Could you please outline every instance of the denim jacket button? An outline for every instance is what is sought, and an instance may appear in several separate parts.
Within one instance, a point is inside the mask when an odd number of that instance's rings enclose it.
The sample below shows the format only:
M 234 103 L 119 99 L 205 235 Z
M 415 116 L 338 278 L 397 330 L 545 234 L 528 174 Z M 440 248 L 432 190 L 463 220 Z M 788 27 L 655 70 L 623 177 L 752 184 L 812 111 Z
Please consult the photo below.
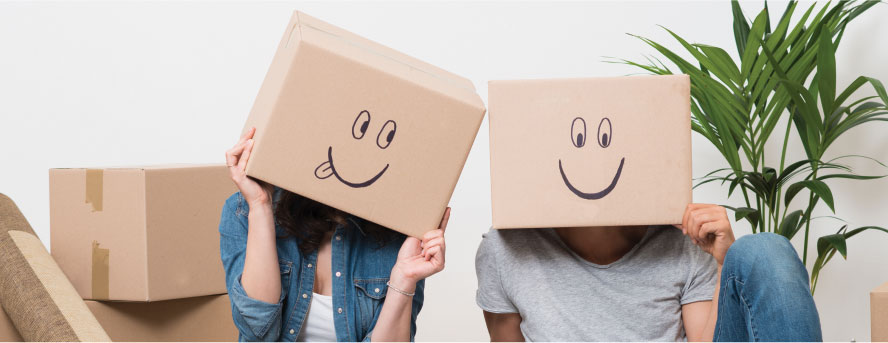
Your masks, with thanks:
M 336 274 L 334 274 L 338 277 L 341 277 L 341 273 L 340 272 L 336 272 Z
M 341 236 L 339 235 L 338 234 L 335 238 L 337 241 L 341 240 Z
M 307 263 L 307 268 L 312 268 L 312 264 L 310 262 L 308 265 Z
M 307 298 L 307 294 L 303 293 L 302 296 L 303 298 Z
M 344 311 L 343 310 L 342 308 L 338 308 L 337 312 L 338 310 L 338 314 L 339 312 L 340 314 Z
M 291 335 L 295 333 L 295 330 L 294 329 L 290 329 L 289 332 Z
M 375 288 L 374 291 L 375 293 L 379 293 L 380 291 L 380 289 L 379 288 Z

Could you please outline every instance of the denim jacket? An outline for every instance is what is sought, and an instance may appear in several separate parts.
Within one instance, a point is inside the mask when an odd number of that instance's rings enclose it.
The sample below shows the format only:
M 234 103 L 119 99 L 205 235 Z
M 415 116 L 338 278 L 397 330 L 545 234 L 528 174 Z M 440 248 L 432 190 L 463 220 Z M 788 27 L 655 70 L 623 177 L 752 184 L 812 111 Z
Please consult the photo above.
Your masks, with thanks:
M 226 283 L 231 303 L 233 319 L 241 341 L 295 341 L 306 319 L 311 301 L 317 257 L 317 251 L 307 255 L 301 254 L 296 238 L 278 238 L 276 243 L 281 275 L 281 296 L 277 303 L 268 303 L 249 297 L 240 284 L 247 240 L 249 206 L 240 193 L 235 193 L 225 202 L 219 229 L 221 234 L 220 249 L 226 276 Z M 387 282 L 405 236 L 398 234 L 381 247 L 376 240 L 365 236 L 361 228 L 362 219 L 352 217 L 347 220 L 348 225 L 337 225 L 333 234 L 331 260 L 332 269 L 334 324 L 338 341 L 369 341 L 387 293 Z M 416 287 L 416 293 L 413 298 L 410 337 L 412 342 L 416 329 L 416 319 L 423 302 L 424 281 L 420 281 Z M 283 228 L 275 226 L 277 237 L 283 237 L 287 234 Z

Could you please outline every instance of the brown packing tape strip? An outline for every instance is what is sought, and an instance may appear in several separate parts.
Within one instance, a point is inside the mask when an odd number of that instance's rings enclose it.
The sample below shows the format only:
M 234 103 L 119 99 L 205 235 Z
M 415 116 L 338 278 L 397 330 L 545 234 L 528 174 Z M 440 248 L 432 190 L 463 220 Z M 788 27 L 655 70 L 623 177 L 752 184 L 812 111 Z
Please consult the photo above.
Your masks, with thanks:
M 93 211 L 103 211 L 103 169 L 86 169 L 86 183 L 85 202 L 92 205 Z
M 92 241 L 92 299 L 109 299 L 109 264 L 110 254 L 109 249 L 100 248 L 98 241 Z

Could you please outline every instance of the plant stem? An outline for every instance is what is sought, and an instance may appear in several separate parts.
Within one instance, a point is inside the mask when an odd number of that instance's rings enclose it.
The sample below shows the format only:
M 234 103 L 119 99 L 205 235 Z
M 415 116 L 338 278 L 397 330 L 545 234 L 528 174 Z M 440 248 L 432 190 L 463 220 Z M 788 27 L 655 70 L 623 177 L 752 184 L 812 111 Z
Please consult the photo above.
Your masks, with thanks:
M 813 191 L 810 191 L 809 198 L 809 204 L 807 210 L 805 214 L 805 233 L 804 237 L 803 260 L 803 265 L 806 266 L 809 238 L 810 225 L 812 218 L 811 213 L 816 203 Z M 812 179 L 816 179 L 817 173 L 816 162 L 812 167 Z
M 782 174 L 784 168 L 789 135 L 792 127 L 792 116 L 793 112 L 791 108 L 788 116 L 786 132 L 784 137 L 781 155 L 780 164 L 780 170 Z M 785 217 L 785 212 L 783 217 L 780 216 L 781 206 L 782 191 L 782 187 L 777 186 L 777 190 L 776 201 L 775 207 L 776 206 L 775 218 L 780 218 L 781 223 Z M 787 207 L 787 212 L 789 212 Z

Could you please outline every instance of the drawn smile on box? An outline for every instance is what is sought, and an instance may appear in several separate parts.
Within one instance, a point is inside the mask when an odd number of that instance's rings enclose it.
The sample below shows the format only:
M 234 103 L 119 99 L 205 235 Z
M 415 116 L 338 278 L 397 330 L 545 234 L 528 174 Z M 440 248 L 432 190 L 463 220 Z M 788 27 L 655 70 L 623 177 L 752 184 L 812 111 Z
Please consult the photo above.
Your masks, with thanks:
M 568 178 L 564 170 L 561 159 L 558 160 L 559 170 L 564 183 L 569 190 L 581 198 L 589 200 L 594 200 L 603 198 L 613 191 L 619 181 L 625 161 L 625 157 L 620 159 L 620 163 L 613 178 L 608 186 L 602 190 L 595 192 L 584 192 L 575 187 Z M 586 142 L 586 124 L 584 119 L 580 117 L 573 118 L 571 129 L 571 140 L 573 145 L 577 148 L 582 148 Z M 599 146 L 603 148 L 609 147 L 612 141 L 612 125 L 609 118 L 605 117 L 601 121 L 599 125 L 597 138 Z
M 352 182 L 344 179 L 336 169 L 333 162 L 332 151 L 332 146 L 328 146 L 327 160 L 320 164 L 314 171 L 315 175 L 318 179 L 325 179 L 334 176 L 342 183 L 353 188 L 363 188 L 371 185 L 381 178 L 390 166 L 387 163 L 374 177 L 362 182 Z M 388 120 L 383 125 L 377 137 L 376 144 L 381 149 L 386 149 L 391 143 L 394 137 L 397 127 L 396 121 Z M 360 112 L 353 123 L 352 130 L 352 135 L 355 139 L 359 140 L 364 137 L 370 123 L 370 115 L 369 111 L 365 110 Z

